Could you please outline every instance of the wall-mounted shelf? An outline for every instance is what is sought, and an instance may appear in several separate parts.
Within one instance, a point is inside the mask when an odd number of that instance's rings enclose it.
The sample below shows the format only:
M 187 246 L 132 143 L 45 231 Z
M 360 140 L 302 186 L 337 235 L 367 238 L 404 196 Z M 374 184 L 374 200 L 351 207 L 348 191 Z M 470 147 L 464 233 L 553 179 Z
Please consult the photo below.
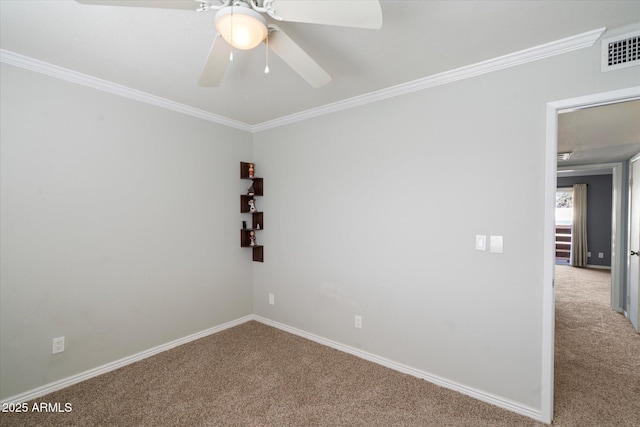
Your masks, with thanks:
M 247 194 L 240 195 L 240 212 L 244 214 L 251 214 L 251 228 L 245 228 L 241 229 L 241 247 L 247 247 L 252 248 L 253 254 L 253 261 L 259 262 L 263 262 L 263 246 L 255 243 L 257 239 L 257 232 L 264 228 L 264 213 L 258 210 L 257 202 L 255 198 L 263 196 L 263 178 L 254 176 L 254 164 L 247 162 L 240 162 L 240 179 L 252 180 L 251 186 L 247 190 Z M 250 208 L 253 203 L 254 209 Z

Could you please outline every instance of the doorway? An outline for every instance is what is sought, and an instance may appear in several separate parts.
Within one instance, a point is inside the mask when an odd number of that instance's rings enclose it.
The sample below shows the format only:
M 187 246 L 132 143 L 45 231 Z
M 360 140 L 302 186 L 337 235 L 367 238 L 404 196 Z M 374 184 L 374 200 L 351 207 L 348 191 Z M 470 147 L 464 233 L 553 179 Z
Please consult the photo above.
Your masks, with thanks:
M 542 422 L 551 423 L 553 418 L 554 356 L 555 314 L 554 278 L 555 274 L 555 195 L 557 182 L 558 128 L 558 113 L 572 109 L 580 109 L 640 99 L 640 87 L 625 89 L 549 103 L 547 105 L 547 128 L 545 153 L 545 212 L 544 219 L 545 227 L 543 257 L 543 301 L 542 362 L 541 395 L 542 399 L 541 406 Z M 623 271 L 622 263 L 626 250 L 624 245 L 617 245 L 612 256 L 612 281 L 614 271 Z M 622 235 L 622 227 L 616 227 L 614 241 L 623 242 Z M 622 182 L 622 171 L 614 171 L 614 182 Z M 616 217 L 616 224 L 622 224 L 622 218 Z

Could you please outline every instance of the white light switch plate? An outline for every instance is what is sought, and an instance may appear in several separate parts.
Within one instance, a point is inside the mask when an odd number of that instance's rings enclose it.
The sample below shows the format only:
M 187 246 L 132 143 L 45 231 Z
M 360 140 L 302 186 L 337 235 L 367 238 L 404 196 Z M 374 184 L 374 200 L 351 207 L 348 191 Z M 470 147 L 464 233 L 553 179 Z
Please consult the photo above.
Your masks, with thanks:
M 486 249 L 486 235 L 476 235 L 476 242 L 475 249 L 481 251 L 485 251 Z
M 495 253 L 503 253 L 503 236 L 490 236 L 490 252 Z

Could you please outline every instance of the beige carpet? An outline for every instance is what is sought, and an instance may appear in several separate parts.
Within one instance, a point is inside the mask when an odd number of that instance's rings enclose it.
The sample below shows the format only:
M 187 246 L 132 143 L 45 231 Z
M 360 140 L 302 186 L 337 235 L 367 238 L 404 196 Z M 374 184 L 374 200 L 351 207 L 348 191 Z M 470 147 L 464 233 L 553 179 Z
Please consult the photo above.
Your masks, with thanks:
M 73 411 L 65 414 L 3 414 L 0 418 L 0 425 L 151 426 L 457 426 L 533 426 L 538 424 L 523 417 L 414 378 L 256 322 L 250 322 L 182 346 L 49 395 L 37 401 L 73 403 Z
M 429 383 L 391 370 L 256 322 L 250 322 L 182 346 L 38 399 L 37 402 L 72 403 L 72 411 L 68 413 L 0 414 L 0 426 L 340 426 L 541 426 L 537 422 Z M 558 283 L 558 326 L 567 330 L 559 333 L 556 348 L 556 424 L 566 426 L 632 426 L 638 412 L 638 382 L 622 370 L 638 372 L 638 338 L 631 335 L 624 318 L 590 302 L 585 307 L 582 301 L 590 290 L 562 290 L 566 287 Z M 612 350 L 622 339 L 612 333 L 623 335 L 632 342 L 625 350 Z M 607 318 L 617 326 L 610 326 L 599 318 Z M 599 324 L 588 325 L 594 315 Z M 636 401 L 631 400 L 630 393 L 635 393 Z M 626 386 L 618 385 L 625 378 Z
M 566 426 L 640 426 L 640 338 L 626 317 L 610 310 L 610 271 L 587 269 L 564 266 L 556 266 L 556 329 L 555 352 L 555 425 Z

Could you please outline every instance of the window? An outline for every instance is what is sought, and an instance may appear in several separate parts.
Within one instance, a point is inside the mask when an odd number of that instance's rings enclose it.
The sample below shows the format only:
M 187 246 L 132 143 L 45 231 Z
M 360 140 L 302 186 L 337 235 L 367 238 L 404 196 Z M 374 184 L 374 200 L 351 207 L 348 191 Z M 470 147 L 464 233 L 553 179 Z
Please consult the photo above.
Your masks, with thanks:
M 573 215 L 573 190 L 571 186 L 564 188 L 558 188 L 556 192 L 556 209 L 555 213 L 556 237 L 556 263 L 561 264 L 569 264 L 571 257 L 571 239 Z
M 556 192 L 556 214 L 555 212 L 556 225 L 571 225 L 573 218 L 573 191 L 572 187 L 568 187 L 564 188 L 558 188 Z

